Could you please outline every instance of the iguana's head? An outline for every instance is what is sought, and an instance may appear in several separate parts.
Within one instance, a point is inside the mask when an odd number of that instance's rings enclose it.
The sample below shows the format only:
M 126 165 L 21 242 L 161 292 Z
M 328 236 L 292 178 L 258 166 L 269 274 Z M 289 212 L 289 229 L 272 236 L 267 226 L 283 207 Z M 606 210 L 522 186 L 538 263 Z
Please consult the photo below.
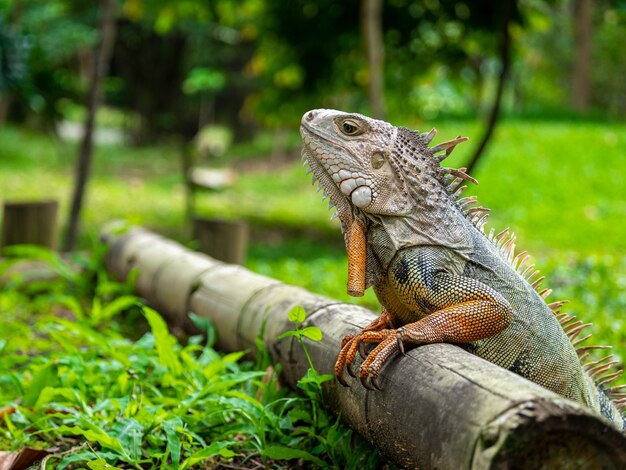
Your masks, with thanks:
M 319 108 L 303 115 L 300 131 L 304 142 L 303 157 L 326 194 L 337 208 L 337 212 L 345 228 L 357 214 L 385 216 L 400 216 L 437 201 L 450 198 L 447 175 L 450 171 L 441 167 L 439 163 L 443 158 L 433 154 L 445 150 L 448 155 L 454 146 L 465 139 L 459 138 L 433 148 L 427 146 L 434 136 L 436 131 L 422 134 L 361 115 Z

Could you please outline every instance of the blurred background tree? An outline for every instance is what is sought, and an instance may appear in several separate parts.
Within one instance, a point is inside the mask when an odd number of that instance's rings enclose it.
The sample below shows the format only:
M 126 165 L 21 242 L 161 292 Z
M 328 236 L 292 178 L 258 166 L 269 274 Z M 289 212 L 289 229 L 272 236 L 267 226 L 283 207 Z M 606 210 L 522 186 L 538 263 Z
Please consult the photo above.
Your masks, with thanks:
M 238 144 L 262 135 L 272 134 L 271 155 L 283 155 L 290 142 L 296 142 L 299 119 L 305 110 L 322 106 L 355 111 L 422 128 L 439 119 L 461 118 L 482 122 L 482 132 L 474 130 L 473 154 L 464 161 L 473 167 L 492 137 L 499 116 L 624 119 L 626 115 L 626 65 L 620 45 L 626 41 L 626 0 L 508 0 L 500 2 L 433 0 L 287 0 L 117 0 L 116 36 L 103 85 L 103 107 L 98 113 L 96 128 L 111 127 L 117 134 L 107 134 L 139 147 L 159 143 L 191 141 L 204 126 L 216 126 L 227 130 Z M 0 121 L 63 136 L 81 134 L 81 124 L 88 115 L 85 97 L 92 82 L 92 56 L 100 36 L 98 32 L 99 4 L 75 0 L 0 0 Z
M 137 145 L 175 134 L 192 137 L 200 126 L 216 119 L 233 128 L 238 139 L 249 138 L 256 127 L 295 127 L 303 110 L 321 105 L 372 113 L 370 82 L 386 84 L 379 92 L 390 116 L 416 116 L 428 120 L 438 115 L 484 113 L 491 109 L 499 74 L 504 69 L 502 47 L 503 17 L 508 14 L 507 30 L 511 35 L 511 87 L 503 90 L 506 111 L 524 112 L 566 108 L 585 113 L 601 108 L 617 118 L 625 114 L 623 77 L 625 67 L 619 46 L 625 38 L 626 7 L 623 0 L 509 0 L 491 5 L 481 1 L 393 0 L 382 2 L 372 15 L 382 27 L 384 78 L 368 67 L 365 15 L 370 1 L 246 0 L 184 0 L 121 0 L 118 33 L 106 86 L 106 103 L 134 116 L 133 140 Z M 88 73 L 88 52 L 96 40 L 97 4 L 77 1 L 54 1 L 4 0 L 0 24 L 0 84 L 3 114 L 14 120 L 49 127 L 72 113 L 86 90 Z

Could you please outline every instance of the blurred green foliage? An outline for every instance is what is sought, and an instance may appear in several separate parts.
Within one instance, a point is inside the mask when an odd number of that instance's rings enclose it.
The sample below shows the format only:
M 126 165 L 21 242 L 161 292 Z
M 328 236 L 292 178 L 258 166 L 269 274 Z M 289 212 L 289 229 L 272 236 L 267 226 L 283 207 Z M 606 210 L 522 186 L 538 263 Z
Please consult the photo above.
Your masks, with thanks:
M 626 125 L 614 122 L 512 119 L 502 123 L 485 157 L 485 165 L 478 174 L 479 186 L 470 189 L 492 212 L 491 225 L 497 228 L 510 225 L 518 236 L 519 245 L 536 253 L 555 250 L 560 252 L 601 253 L 623 252 L 626 246 L 622 225 L 626 213 L 625 184 L 621 176 L 626 170 L 626 162 L 618 153 L 626 144 Z M 108 220 L 123 215 L 132 223 L 146 225 L 178 239 L 182 239 L 184 197 L 179 150 L 176 146 L 128 148 L 110 144 L 97 147 L 94 163 L 94 176 L 88 196 L 85 228 L 95 231 Z M 201 215 L 234 218 L 246 218 L 256 225 L 268 226 L 277 225 L 330 236 L 339 241 L 338 224 L 330 221 L 330 213 L 310 183 L 299 161 L 279 163 L 253 159 L 270 153 L 272 139 L 259 136 L 254 145 L 237 146 L 219 162 L 241 163 L 246 160 L 251 169 L 241 172 L 233 188 L 198 196 L 198 210 Z M 71 144 L 59 144 L 49 137 L 13 127 L 4 127 L 0 132 L 4 155 L 0 162 L 0 186 L 6 199 L 58 198 L 63 212 L 68 202 L 72 159 L 75 147 Z M 476 121 L 442 119 L 429 122 L 398 122 L 424 131 L 434 125 L 439 128 L 441 139 L 461 134 L 474 138 L 480 127 Z M 461 165 L 471 148 L 466 144 L 459 147 L 450 158 L 452 166 Z M 297 145 L 297 134 L 288 139 Z
M 368 112 L 369 72 L 363 49 L 360 15 L 362 2 L 351 0 L 342 2 L 324 1 L 198 0 L 120 0 L 118 7 L 117 38 L 106 88 L 106 102 L 132 114 L 133 137 L 139 144 L 174 133 L 190 137 L 202 126 L 215 121 L 233 128 L 237 138 L 250 137 L 253 128 L 259 125 L 272 128 L 294 127 L 305 110 L 321 106 Z M 418 116 L 429 120 L 444 115 L 474 114 L 487 110 L 500 65 L 498 54 L 499 33 L 506 2 L 415 0 L 395 0 L 384 3 L 382 18 L 384 27 L 386 99 L 391 117 Z M 23 120 L 33 115 L 48 122 L 63 118 L 67 100 L 82 104 L 92 45 L 96 42 L 97 3 L 54 0 L 43 2 L 2 0 L 0 16 L 0 88 L 13 96 L 10 117 Z M 514 0 L 511 30 L 514 43 L 514 64 L 504 106 L 515 113 L 569 108 L 571 69 L 575 54 L 573 0 Z M 594 1 L 592 16 L 593 35 L 591 69 L 592 104 L 601 112 L 616 117 L 626 116 L 623 78 L 626 65 L 620 46 L 626 38 L 626 7 L 623 0 Z
M 540 113 L 549 110 L 559 113 L 566 109 L 572 92 L 571 87 L 572 64 L 576 53 L 574 39 L 575 27 L 572 17 L 576 1 L 559 1 L 547 3 L 542 0 L 524 0 L 524 9 L 527 20 L 527 30 L 534 31 L 532 35 L 520 30 L 516 34 L 520 53 L 517 58 L 516 71 L 513 77 L 515 91 L 512 100 L 522 99 L 527 109 Z M 626 72 L 626 61 L 616 46 L 626 40 L 626 3 L 622 0 L 592 2 L 592 12 L 591 29 L 592 35 L 590 68 L 591 82 L 591 96 L 593 105 L 600 114 L 623 119 L 626 115 L 626 86 L 621 78 Z

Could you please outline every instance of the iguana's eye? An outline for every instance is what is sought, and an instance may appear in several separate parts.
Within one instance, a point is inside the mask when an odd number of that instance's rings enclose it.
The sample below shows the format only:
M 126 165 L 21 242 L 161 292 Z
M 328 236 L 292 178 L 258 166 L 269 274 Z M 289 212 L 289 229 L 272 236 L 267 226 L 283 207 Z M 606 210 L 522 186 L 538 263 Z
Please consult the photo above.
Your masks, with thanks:
M 385 161 L 384 155 L 380 152 L 376 152 L 372 154 L 371 160 L 371 164 L 374 170 L 375 169 L 379 169 L 384 165 Z
M 343 133 L 349 136 L 353 136 L 357 135 L 361 133 L 361 130 L 359 126 L 355 121 L 348 119 L 341 123 L 340 128 Z

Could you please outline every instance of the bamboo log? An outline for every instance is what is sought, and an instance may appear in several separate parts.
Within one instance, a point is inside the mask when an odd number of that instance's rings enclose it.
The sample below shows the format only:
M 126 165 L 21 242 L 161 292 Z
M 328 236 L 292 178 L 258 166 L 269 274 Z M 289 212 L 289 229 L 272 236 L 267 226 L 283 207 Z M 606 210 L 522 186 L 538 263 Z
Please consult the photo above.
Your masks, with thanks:
M 34 201 L 30 202 L 5 202 L 3 210 L 3 219 L 2 236 L 0 242 L 0 247 L 19 244 L 29 244 L 40 245 L 52 249 L 56 248 L 58 203 L 57 201 Z
M 626 438 L 607 422 L 583 406 L 562 397 L 452 345 L 436 344 L 416 348 L 393 360 L 381 373 L 383 391 L 366 391 L 356 380 L 349 389 L 333 381 L 325 384 L 324 399 L 327 405 L 392 460 L 407 468 L 434 469 L 523 469 L 626 468 Z M 331 374 L 342 336 L 354 332 L 371 321 L 375 314 L 363 308 L 338 302 L 251 272 L 239 266 L 223 264 L 202 255 L 171 247 L 172 243 L 156 235 L 135 228 L 123 236 L 105 228 L 103 238 L 111 247 L 107 267 L 122 279 L 135 267 L 139 270 L 138 292 L 152 304 L 161 307 L 171 320 L 184 325 L 189 310 L 211 319 L 218 331 L 218 344 L 225 350 L 255 349 L 255 339 L 263 327 L 263 339 L 275 361 L 283 364 L 283 380 L 293 387 L 308 367 L 302 349 L 291 339 L 276 340 L 277 336 L 291 327 L 286 315 L 293 306 L 300 305 L 307 311 L 306 325 L 317 325 L 325 334 L 322 342 L 308 342 L 307 346 L 317 371 Z

